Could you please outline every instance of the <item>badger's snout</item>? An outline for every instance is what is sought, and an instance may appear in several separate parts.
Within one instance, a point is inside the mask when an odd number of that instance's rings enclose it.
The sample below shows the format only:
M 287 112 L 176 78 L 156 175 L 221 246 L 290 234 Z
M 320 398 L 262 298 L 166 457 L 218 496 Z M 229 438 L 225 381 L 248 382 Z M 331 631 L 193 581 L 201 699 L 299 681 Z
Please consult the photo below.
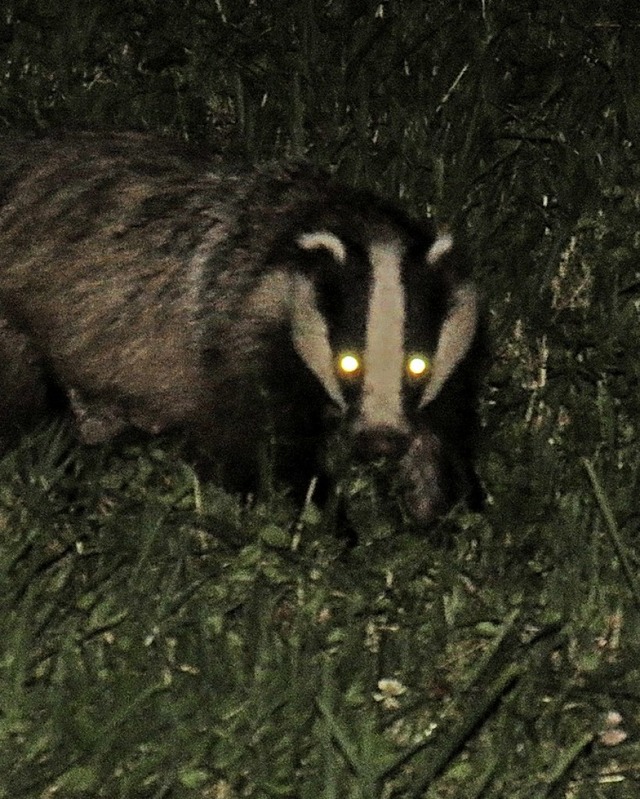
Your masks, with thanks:
M 371 461 L 381 458 L 392 458 L 397 459 L 403 456 L 409 447 L 410 439 L 408 434 L 403 430 L 387 425 L 378 425 L 378 426 L 361 429 L 354 434 L 353 450 L 356 457 L 363 461 Z

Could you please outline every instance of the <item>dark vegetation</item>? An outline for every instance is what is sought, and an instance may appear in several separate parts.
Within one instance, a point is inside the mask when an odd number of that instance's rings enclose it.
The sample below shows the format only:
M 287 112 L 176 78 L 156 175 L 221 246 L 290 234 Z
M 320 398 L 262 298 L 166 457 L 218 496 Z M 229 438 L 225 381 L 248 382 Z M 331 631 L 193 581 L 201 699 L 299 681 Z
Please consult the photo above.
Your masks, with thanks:
M 465 233 L 486 298 L 493 351 L 483 402 L 485 429 L 480 471 L 491 498 L 483 516 L 457 510 L 426 538 L 381 513 L 375 497 L 354 483 L 351 509 L 361 542 L 348 551 L 312 503 L 301 514 L 279 493 L 250 508 L 197 479 L 169 442 L 89 451 L 76 448 L 63 426 L 40 429 L 0 463 L 0 797 L 147 799 L 266 797 L 424 797 L 428 799 L 634 799 L 640 795 L 640 442 L 640 166 L 640 14 L 633 3 L 494 0 L 372 3 L 341 0 L 168 0 L 164 2 L 7 0 L 0 11 L 0 129 L 43 130 L 66 127 L 158 130 L 252 160 L 306 156 L 423 214 L 433 214 Z

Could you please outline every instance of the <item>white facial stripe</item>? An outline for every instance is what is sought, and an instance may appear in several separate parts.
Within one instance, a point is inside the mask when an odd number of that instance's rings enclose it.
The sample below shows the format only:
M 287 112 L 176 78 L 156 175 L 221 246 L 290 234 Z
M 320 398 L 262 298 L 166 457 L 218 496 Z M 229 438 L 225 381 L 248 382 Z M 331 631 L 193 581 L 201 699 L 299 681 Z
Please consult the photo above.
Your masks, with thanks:
M 402 404 L 405 306 L 404 289 L 401 278 L 402 247 L 397 241 L 372 244 L 369 253 L 372 270 L 372 287 L 370 299 L 364 359 L 364 380 L 362 406 L 362 423 L 363 427 L 384 426 L 401 428 L 405 426 Z
M 448 234 L 445 234 L 438 236 L 431 246 L 427 254 L 426 258 L 428 265 L 433 265 L 444 255 L 452 249 L 453 245 L 453 238 Z
M 331 398 L 344 410 L 346 406 L 336 376 L 326 323 L 317 306 L 314 287 L 308 279 L 300 275 L 295 275 L 292 280 L 291 311 L 292 336 L 295 349 L 310 369 L 318 378 Z
M 347 255 L 345 245 L 338 237 L 331 233 L 326 231 L 317 231 L 317 232 L 302 234 L 297 240 L 298 245 L 303 249 L 308 250 L 324 249 L 330 252 L 338 263 L 345 265 Z
M 477 293 L 474 285 L 470 283 L 462 284 L 455 292 L 453 306 L 443 325 L 435 354 L 433 358 L 431 374 L 420 403 L 420 408 L 424 407 L 435 398 L 448 378 L 462 359 L 466 355 L 473 340 L 476 331 L 478 318 L 478 304 Z

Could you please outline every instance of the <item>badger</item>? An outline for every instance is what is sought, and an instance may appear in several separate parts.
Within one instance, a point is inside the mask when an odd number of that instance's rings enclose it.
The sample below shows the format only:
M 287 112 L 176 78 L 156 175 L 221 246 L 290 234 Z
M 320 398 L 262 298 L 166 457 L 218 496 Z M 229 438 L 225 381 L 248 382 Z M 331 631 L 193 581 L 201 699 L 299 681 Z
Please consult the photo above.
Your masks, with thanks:
M 16 433 L 63 402 L 81 441 L 94 445 L 135 430 L 152 435 L 177 430 L 232 490 L 251 491 L 259 480 L 265 451 L 272 457 L 276 476 L 297 491 L 316 477 L 337 480 L 329 453 L 338 440 L 352 462 L 388 462 L 407 510 L 419 524 L 429 525 L 461 498 L 480 501 L 474 467 L 481 329 L 478 296 L 467 262 L 449 235 L 367 191 L 340 184 L 329 174 L 303 163 L 234 167 L 168 138 L 133 133 L 109 134 L 84 133 L 2 141 L 0 153 L 0 442 L 7 448 Z

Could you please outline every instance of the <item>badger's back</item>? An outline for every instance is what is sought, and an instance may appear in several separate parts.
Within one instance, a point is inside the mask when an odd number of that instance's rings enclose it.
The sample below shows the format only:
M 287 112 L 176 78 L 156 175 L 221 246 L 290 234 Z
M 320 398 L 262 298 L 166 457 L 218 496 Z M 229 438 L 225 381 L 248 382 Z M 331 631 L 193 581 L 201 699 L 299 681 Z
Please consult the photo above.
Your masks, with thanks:
M 52 139 L 17 145 L 9 179 L 2 184 L 3 203 L 0 212 L 0 304 L 9 320 L 27 333 L 62 384 L 104 404 L 123 406 L 145 427 L 158 428 L 193 411 L 200 389 L 198 310 L 201 291 L 197 251 L 205 239 L 225 239 L 231 222 L 221 199 L 228 191 L 222 178 L 204 188 L 199 181 L 204 172 L 195 159 L 184 161 L 170 144 L 140 136 L 97 137 L 75 136 L 59 141 Z M 10 157 L 4 147 L 3 162 Z
M 430 481 L 441 505 L 445 459 L 452 474 L 470 454 L 475 415 L 473 348 L 477 339 L 477 300 L 464 262 L 458 257 L 448 236 L 436 237 L 430 225 L 419 224 L 371 194 L 335 184 L 327 175 L 302 167 L 231 170 L 172 141 L 137 134 L 81 135 L 27 142 L 4 142 L 0 159 L 0 383 L 5 419 L 20 410 L 20 394 L 31 388 L 33 411 L 46 402 L 46 382 L 53 380 L 68 398 L 82 437 L 89 442 L 107 439 L 129 426 L 153 432 L 181 428 L 214 456 L 248 474 L 255 469 L 260 444 L 275 437 L 294 471 L 317 468 L 317 456 L 334 430 L 340 428 L 361 457 L 403 457 L 411 485 Z

